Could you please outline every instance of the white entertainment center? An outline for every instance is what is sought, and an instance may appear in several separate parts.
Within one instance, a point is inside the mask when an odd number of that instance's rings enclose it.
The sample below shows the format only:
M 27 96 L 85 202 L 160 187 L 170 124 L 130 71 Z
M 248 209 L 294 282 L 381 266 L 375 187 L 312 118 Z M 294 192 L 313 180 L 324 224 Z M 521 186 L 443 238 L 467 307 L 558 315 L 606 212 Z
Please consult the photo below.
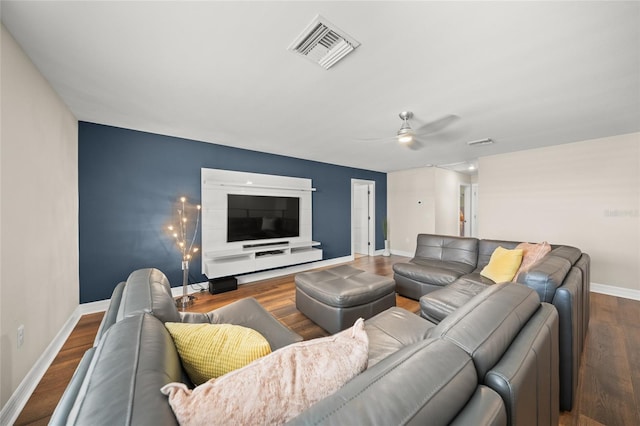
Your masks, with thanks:
M 315 190 L 310 179 L 202 168 L 201 172 L 202 232 L 202 271 L 209 279 L 230 276 L 322 260 L 322 250 L 318 247 L 321 243 L 312 240 L 312 194 Z M 272 197 L 285 199 L 294 199 L 299 206 L 299 215 L 296 219 L 297 231 L 288 236 L 271 238 L 267 235 L 232 242 L 228 227 L 230 223 L 228 199 L 237 195 L 256 196 L 262 198 Z M 263 228 L 275 220 L 272 218 L 262 218 Z M 254 222 L 262 219 L 255 217 Z

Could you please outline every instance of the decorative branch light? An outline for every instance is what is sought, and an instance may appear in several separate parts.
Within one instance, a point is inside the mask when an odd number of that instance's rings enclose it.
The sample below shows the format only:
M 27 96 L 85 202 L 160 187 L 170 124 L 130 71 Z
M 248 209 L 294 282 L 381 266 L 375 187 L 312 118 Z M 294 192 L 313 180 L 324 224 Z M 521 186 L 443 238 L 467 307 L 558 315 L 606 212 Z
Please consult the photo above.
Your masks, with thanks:
M 194 245 L 199 225 L 201 206 L 197 205 L 190 213 L 186 210 L 192 206 L 188 205 L 186 197 L 182 196 L 179 200 L 180 204 L 177 210 L 177 222 L 168 226 L 167 229 L 171 236 L 175 239 L 176 245 L 182 256 L 183 286 L 183 294 L 177 305 L 185 311 L 191 300 L 191 298 L 188 294 L 189 261 L 194 257 L 200 249 Z M 189 228 L 193 226 L 192 235 Z

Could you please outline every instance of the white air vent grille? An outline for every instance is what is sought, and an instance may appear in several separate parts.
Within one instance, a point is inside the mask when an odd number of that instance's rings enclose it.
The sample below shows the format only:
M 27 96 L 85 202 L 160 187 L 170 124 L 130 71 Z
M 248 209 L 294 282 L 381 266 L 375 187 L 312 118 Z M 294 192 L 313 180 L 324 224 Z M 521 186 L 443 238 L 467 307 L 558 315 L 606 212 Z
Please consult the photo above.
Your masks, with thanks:
M 289 49 L 317 63 L 324 68 L 328 69 L 351 52 L 361 44 L 339 29 L 322 17 L 318 15 L 314 19 L 289 47 Z

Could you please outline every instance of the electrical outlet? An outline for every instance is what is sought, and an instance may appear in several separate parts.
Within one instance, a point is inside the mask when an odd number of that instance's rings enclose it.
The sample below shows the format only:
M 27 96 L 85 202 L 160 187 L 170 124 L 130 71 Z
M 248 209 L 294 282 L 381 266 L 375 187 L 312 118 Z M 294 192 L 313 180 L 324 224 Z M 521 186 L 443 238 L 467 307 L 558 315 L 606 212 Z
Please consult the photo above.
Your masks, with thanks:
M 20 325 L 18 328 L 17 333 L 17 347 L 19 348 L 23 345 L 24 341 L 24 325 Z

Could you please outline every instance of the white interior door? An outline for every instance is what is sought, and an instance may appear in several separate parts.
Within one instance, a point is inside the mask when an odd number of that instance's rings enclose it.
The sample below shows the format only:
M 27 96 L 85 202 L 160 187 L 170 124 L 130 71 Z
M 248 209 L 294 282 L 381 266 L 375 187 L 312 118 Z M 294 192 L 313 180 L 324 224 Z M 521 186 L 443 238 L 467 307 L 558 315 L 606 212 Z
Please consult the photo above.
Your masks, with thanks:
M 375 231 L 374 227 L 375 219 L 374 215 L 375 207 L 374 192 L 375 182 L 369 181 L 354 180 L 352 182 L 352 250 L 353 254 L 368 255 L 373 255 L 375 247 Z
M 369 205 L 368 200 L 368 187 L 365 185 L 356 185 L 354 188 L 354 224 L 353 228 L 354 242 L 353 240 L 355 254 L 369 255 L 369 244 L 368 221 L 369 213 L 368 209 Z

